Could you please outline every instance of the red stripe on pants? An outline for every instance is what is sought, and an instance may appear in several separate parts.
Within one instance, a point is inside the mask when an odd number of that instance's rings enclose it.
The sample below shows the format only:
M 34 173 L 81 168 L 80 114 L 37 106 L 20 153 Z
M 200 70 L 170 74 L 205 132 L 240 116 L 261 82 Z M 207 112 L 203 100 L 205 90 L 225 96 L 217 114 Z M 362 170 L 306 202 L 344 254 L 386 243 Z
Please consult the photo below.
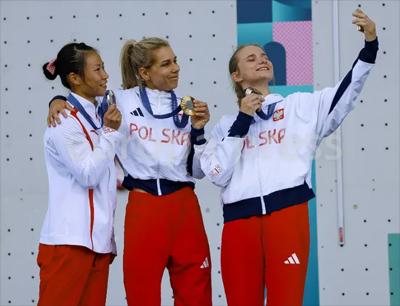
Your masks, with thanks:
M 293 306 L 302 305 L 307 269 L 309 253 L 309 230 L 308 203 L 302 203 L 263 216 L 259 216 L 227 222 L 224 226 L 222 237 L 221 258 L 222 275 L 228 306 L 239 305 L 246 305 L 259 306 L 264 305 L 264 290 L 267 286 L 267 305 L 288 305 Z
M 211 264 L 209 247 L 197 198 L 192 188 L 184 188 L 167 196 L 154 196 L 148 193 L 130 192 L 126 211 L 124 245 L 124 282 L 128 305 L 153 306 L 161 305 L 161 282 L 165 268 L 169 269 L 170 280 L 174 295 L 175 305 L 198 305 L 205 306 L 212 305 L 211 288 Z M 208 263 L 204 265 L 206 258 Z
M 94 306 L 105 305 L 106 299 L 110 259 L 110 254 L 99 254 L 94 252 L 87 248 L 79 246 L 57 245 L 48 245 L 40 244 L 37 262 L 40 268 L 40 279 L 39 306 L 70 305 Z

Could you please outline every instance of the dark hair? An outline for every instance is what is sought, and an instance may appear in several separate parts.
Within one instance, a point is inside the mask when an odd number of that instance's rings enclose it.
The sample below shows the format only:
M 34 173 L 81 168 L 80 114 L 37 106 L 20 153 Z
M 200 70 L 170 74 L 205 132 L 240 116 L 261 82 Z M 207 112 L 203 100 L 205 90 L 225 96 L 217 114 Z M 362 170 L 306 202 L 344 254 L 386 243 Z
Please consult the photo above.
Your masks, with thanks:
M 53 75 L 46 69 L 49 63 L 43 64 L 43 71 L 47 79 L 53 80 L 59 75 L 62 83 L 66 88 L 71 89 L 68 77 L 70 73 L 75 73 L 84 78 L 84 70 L 86 63 L 86 58 L 90 52 L 97 52 L 97 50 L 92 47 L 87 45 L 84 43 L 71 43 L 64 46 L 58 53 L 55 64 L 55 71 Z

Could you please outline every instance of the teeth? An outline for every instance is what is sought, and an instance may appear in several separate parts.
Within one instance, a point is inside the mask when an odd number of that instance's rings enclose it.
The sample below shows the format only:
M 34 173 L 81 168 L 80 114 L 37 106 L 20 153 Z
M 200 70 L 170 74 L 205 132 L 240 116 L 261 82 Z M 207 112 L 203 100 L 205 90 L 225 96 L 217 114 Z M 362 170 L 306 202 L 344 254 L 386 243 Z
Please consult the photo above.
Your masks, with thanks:
M 270 70 L 267 68 L 259 68 L 261 69 L 257 69 L 260 70 Z

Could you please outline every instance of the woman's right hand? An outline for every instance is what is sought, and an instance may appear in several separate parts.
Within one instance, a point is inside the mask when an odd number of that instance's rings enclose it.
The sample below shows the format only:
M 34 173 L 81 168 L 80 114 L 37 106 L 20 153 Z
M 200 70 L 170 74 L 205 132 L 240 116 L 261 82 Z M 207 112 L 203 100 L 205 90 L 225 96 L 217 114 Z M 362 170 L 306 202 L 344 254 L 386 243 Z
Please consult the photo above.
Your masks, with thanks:
M 104 126 L 111 128 L 115 130 L 118 130 L 121 124 L 122 118 L 122 116 L 115 104 L 109 106 L 107 111 L 104 116 Z
M 58 99 L 53 101 L 50 105 L 50 107 L 47 119 L 47 123 L 48 127 L 52 126 L 55 127 L 56 125 L 56 120 L 58 124 L 62 124 L 59 118 L 59 113 L 61 113 L 66 119 L 68 116 L 65 111 L 65 109 L 66 109 L 72 112 L 73 108 L 70 104 L 65 101 L 61 99 Z
M 266 100 L 260 95 L 253 93 L 243 98 L 241 101 L 240 111 L 247 114 L 253 117 L 256 110 L 261 110 L 262 108 L 262 102 Z

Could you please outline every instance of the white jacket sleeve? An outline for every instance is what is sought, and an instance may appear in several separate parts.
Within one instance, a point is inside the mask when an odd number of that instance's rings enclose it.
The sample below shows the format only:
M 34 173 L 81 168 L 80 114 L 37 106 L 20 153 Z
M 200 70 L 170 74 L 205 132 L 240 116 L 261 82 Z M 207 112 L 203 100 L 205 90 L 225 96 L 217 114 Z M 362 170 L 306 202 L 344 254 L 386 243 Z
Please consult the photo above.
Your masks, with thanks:
M 357 98 L 361 92 L 371 69 L 375 64 L 376 55 L 378 50 L 378 39 L 370 42 L 365 42 L 365 46 L 361 51 L 351 70 L 348 73 L 334 88 L 326 88 L 320 91 L 317 91 L 312 94 L 300 94 L 300 98 L 296 106 L 296 111 L 300 117 L 307 117 L 307 113 L 310 114 L 310 107 L 314 107 L 316 111 L 312 112 L 318 116 L 316 131 L 317 135 L 321 138 L 328 136 L 336 130 L 345 118 L 355 107 Z M 313 106 L 309 105 L 312 100 Z
M 66 166 L 76 180 L 85 187 L 89 189 L 95 188 L 113 160 L 115 155 L 116 147 L 122 136 L 119 132 L 105 128 L 105 132 L 99 137 L 99 141 L 96 147 L 92 147 L 91 143 L 86 136 L 79 122 L 71 116 L 64 118 L 60 116 L 62 123 L 51 129 L 51 135 L 48 141 L 53 142 L 46 147 L 54 157 Z
M 188 157 L 187 168 L 188 172 L 196 179 L 202 179 L 205 175 L 202 169 L 201 170 L 200 158 L 206 146 L 207 142 L 204 136 L 205 132 L 204 128 L 198 130 L 192 127 L 190 135 L 191 149 Z
M 207 144 L 205 143 L 201 145 L 194 145 L 192 148 L 193 151 L 194 149 L 194 153 L 192 167 L 192 176 L 197 179 L 201 179 L 205 177 L 205 175 L 202 169 L 201 168 L 201 161 L 200 159 L 204 150 L 205 149 Z
M 201 166 L 205 174 L 210 180 L 213 183 L 218 186 L 223 187 L 228 185 L 234 171 L 237 163 L 240 159 L 243 146 L 244 137 L 247 135 L 253 117 L 240 112 L 239 113 L 235 121 L 228 131 L 223 131 L 222 124 L 223 119 L 219 122 L 217 124 L 213 130 L 209 141 L 201 157 Z

